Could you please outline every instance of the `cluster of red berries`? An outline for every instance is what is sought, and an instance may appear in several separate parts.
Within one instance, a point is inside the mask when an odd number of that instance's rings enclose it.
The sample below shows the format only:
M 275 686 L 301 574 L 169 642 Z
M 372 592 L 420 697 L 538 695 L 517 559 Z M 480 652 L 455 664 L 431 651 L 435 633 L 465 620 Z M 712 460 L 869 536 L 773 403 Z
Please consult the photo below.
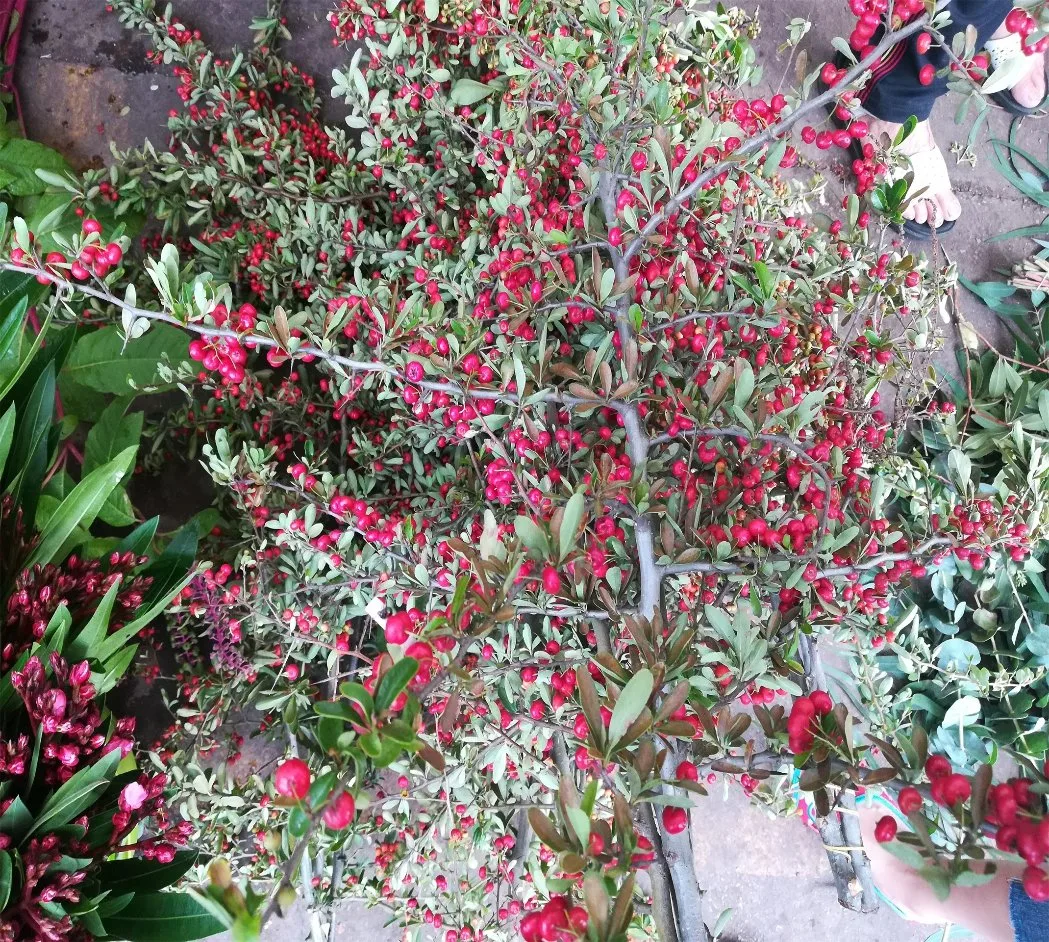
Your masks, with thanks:
M 991 547 L 999 548 L 1008 554 L 1014 562 L 1022 562 L 1031 551 L 1031 532 L 1024 520 L 1031 507 L 1026 501 L 1022 503 L 1016 495 L 1010 495 L 1004 504 L 984 498 L 973 501 L 969 506 L 958 504 L 953 507 L 947 525 L 951 531 L 959 533 L 962 538 L 962 544 L 954 549 L 955 555 L 978 571 L 983 569 L 987 564 Z M 934 517 L 933 525 L 938 526 L 940 521 Z
M 1023 877 L 1024 888 L 1031 898 L 1038 901 L 1049 901 L 1049 874 L 1043 868 L 1049 856 L 1049 817 L 1044 810 L 1042 797 L 1034 788 L 1035 782 L 1025 777 L 1016 777 L 992 787 L 987 796 L 987 821 L 999 825 L 995 837 L 997 849 L 1007 853 L 1017 853 L 1028 864 Z M 1049 762 L 1045 770 L 1049 773 Z
M 191 358 L 201 363 L 208 372 L 219 374 L 223 383 L 231 387 L 239 386 L 245 378 L 245 367 L 251 342 L 242 342 L 235 338 L 224 336 L 210 336 L 206 334 L 191 341 L 189 351 Z M 224 305 L 218 305 L 210 315 L 216 328 L 230 329 L 247 334 L 253 330 L 257 322 L 257 311 L 251 303 L 243 303 L 232 316 Z
M 1049 36 L 1044 35 L 1029 44 L 1028 40 L 1032 33 L 1042 32 L 1044 28 L 1037 19 L 1021 8 L 1013 8 L 1006 17 L 1005 26 L 1009 32 L 1020 35 L 1022 39 L 1022 49 L 1026 55 L 1040 54 L 1049 49 Z
M 520 926 L 521 935 L 525 942 L 571 942 L 586 937 L 589 924 L 589 916 L 585 908 L 578 906 L 571 906 L 568 898 L 564 896 L 554 896 L 538 911 L 527 914 L 522 920 Z
M 826 739 L 829 731 L 825 727 L 824 719 L 832 713 L 833 703 L 830 697 L 825 691 L 818 690 L 806 696 L 797 697 L 793 702 L 787 725 L 789 750 L 796 755 L 806 753 L 813 749 L 818 737 Z M 840 732 L 835 729 L 833 735 L 840 738 Z
M 87 281 L 93 273 L 97 278 L 104 278 L 123 261 L 124 249 L 117 241 L 103 244 L 101 240 L 102 226 L 96 219 L 86 218 L 81 225 L 86 238 L 78 254 L 71 262 L 64 252 L 50 251 L 44 259 L 46 269 L 59 277 L 65 270 L 75 281 Z M 23 248 L 15 247 L 10 251 L 10 259 L 16 264 L 30 266 L 34 260 Z M 52 278 L 42 273 L 35 277 L 40 284 L 46 285 L 52 283 Z
M 893 12 L 893 21 L 890 27 L 895 30 L 924 11 L 924 4 L 921 0 L 875 0 L 849 0 L 850 10 L 858 19 L 849 39 L 850 46 L 856 51 L 861 59 L 866 57 L 873 49 L 872 40 L 884 24 L 885 17 L 891 5 Z
M 312 775 L 308 766 L 303 760 L 296 757 L 285 760 L 277 768 L 273 776 L 274 787 L 278 795 L 296 804 L 307 800 L 312 782 Z M 342 789 L 327 796 L 321 815 L 324 825 L 333 830 L 342 830 L 349 826 L 356 814 L 356 804 L 352 795 Z
M 1014 777 L 990 788 L 987 793 L 985 820 L 996 827 L 994 839 L 999 851 L 1020 855 L 1027 864 L 1022 881 L 1025 891 L 1031 899 L 1042 902 L 1049 901 L 1049 874 L 1043 868 L 1049 857 L 1049 817 L 1044 810 L 1043 799 L 1033 780 L 1025 777 Z M 953 771 L 950 761 L 943 755 L 933 754 L 926 760 L 924 771 L 930 782 L 930 798 L 942 807 L 958 811 L 973 797 L 971 778 Z M 917 787 L 905 786 L 899 793 L 897 800 L 900 811 L 908 816 L 921 812 L 925 800 Z M 877 822 L 874 835 L 879 842 L 887 842 L 895 839 L 898 829 L 896 818 L 886 815 Z M 1049 761 L 1044 770 L 1049 775 Z

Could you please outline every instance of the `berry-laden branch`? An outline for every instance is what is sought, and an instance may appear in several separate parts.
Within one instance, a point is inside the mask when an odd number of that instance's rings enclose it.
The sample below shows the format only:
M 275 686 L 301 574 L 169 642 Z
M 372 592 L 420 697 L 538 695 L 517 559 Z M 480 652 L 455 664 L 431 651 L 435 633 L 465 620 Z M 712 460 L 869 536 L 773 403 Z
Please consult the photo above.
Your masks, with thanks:
M 45 267 L 37 261 L 34 265 L 0 261 L 0 270 L 35 276 L 38 280 L 70 293 L 80 293 L 115 307 L 136 319 L 168 324 L 208 339 L 230 339 L 248 347 L 278 350 L 290 359 L 313 357 L 353 374 L 381 374 L 429 391 L 444 393 L 470 399 L 495 401 L 510 404 L 519 404 L 524 401 L 552 403 L 568 407 L 601 405 L 618 411 L 624 408 L 623 402 L 580 398 L 556 391 L 539 391 L 523 399 L 520 395 L 506 391 L 471 389 L 457 383 L 410 379 L 392 365 L 379 361 L 365 361 L 347 357 L 310 345 L 301 345 L 293 351 L 287 351 L 279 341 L 266 335 L 183 321 L 171 314 L 139 307 L 129 303 L 110 292 L 64 278 L 58 273 L 64 266 L 58 265 Z
M 812 113 L 823 108 L 841 94 L 842 90 L 852 84 L 898 44 L 926 27 L 929 22 L 929 14 L 925 13 L 899 29 L 886 34 L 872 51 L 844 75 L 839 83 L 832 88 L 803 103 L 786 117 L 759 133 L 748 138 L 733 153 L 733 157 L 725 159 L 711 166 L 667 202 L 666 206 L 652 216 L 623 252 L 624 261 L 628 261 L 638 253 L 652 234 L 719 174 L 737 165 L 741 159 L 760 151 L 765 146 L 780 138 L 796 124 Z

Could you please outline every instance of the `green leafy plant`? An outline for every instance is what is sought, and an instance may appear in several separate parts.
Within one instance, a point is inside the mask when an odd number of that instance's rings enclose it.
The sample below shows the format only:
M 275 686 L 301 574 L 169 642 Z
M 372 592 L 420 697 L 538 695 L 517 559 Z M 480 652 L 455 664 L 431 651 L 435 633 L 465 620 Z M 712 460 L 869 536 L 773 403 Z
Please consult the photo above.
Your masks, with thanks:
M 37 283 L 28 276 L 6 274 L 0 323 L 20 318 L 19 328 L 0 332 L 0 362 L 18 363 L 0 396 L 0 939 L 95 937 L 160 940 L 194 939 L 217 932 L 222 926 L 192 894 L 159 892 L 177 881 L 196 862 L 196 852 L 176 850 L 192 829 L 171 819 L 166 805 L 167 777 L 156 757 L 145 757 L 141 767 L 134 752 L 134 719 L 111 715 L 104 698 L 126 674 L 137 652 L 135 640 L 186 582 L 195 547 L 193 533 L 178 538 L 152 562 L 148 554 L 158 521 L 139 525 L 124 537 L 92 546 L 91 525 L 101 517 L 133 463 L 137 446 L 124 446 L 110 429 L 95 430 L 94 447 L 104 452 L 83 466 L 79 482 L 54 489 L 61 429 L 56 414 L 56 375 L 68 346 L 50 340 L 31 354 L 20 351 L 29 300 Z

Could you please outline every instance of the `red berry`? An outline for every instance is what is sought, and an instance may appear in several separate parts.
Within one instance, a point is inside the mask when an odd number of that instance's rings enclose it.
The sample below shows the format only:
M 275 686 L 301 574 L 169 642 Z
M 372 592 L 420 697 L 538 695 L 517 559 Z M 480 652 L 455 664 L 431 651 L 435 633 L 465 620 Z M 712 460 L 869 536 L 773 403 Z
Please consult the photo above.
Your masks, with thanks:
M 922 55 L 926 54 L 931 46 L 932 38 L 930 34 L 926 32 L 921 32 L 916 39 L 916 49 L 918 53 Z
M 1006 29 L 1011 33 L 1017 33 L 1022 32 L 1026 24 L 1027 15 L 1023 9 L 1013 8 L 1007 16 L 1005 22 Z
M 934 81 L 936 73 L 935 67 L 931 64 L 925 64 L 919 72 L 919 82 L 923 85 L 930 85 Z
M 398 612 L 388 616 L 385 627 L 385 636 L 388 644 L 400 645 L 405 643 L 412 628 L 410 616 L 405 612 Z
M 913 787 L 909 786 L 901 789 L 898 798 L 898 805 L 900 809 L 905 815 L 909 815 L 918 811 L 922 808 L 924 801 L 919 791 Z
M 1023 876 L 1023 887 L 1028 896 L 1036 902 L 1044 902 L 1049 901 L 1049 875 L 1040 869 L 1029 866 L 1025 870 Z
M 952 770 L 950 763 L 944 756 L 936 755 L 932 755 L 927 760 L 925 764 L 925 770 L 926 774 L 930 780 L 935 780 L 941 778 L 950 774 Z
M 542 572 L 542 581 L 544 590 L 551 595 L 556 595 L 561 592 L 562 584 L 561 576 L 555 567 L 547 565 Z
M 898 826 L 895 818 L 890 815 L 887 815 L 880 818 L 875 827 L 875 837 L 878 842 L 885 843 L 894 839 L 897 833 Z
M 291 758 L 280 764 L 275 771 L 274 784 L 279 795 L 301 801 L 308 793 L 311 781 L 311 774 L 308 766 L 303 760 L 296 758 Z
M 636 151 L 631 158 L 631 165 L 634 171 L 640 173 L 648 166 L 648 157 L 643 151 Z
M 678 807 L 666 806 L 662 813 L 662 821 L 664 829 L 670 834 L 678 834 L 684 831 L 688 826 L 688 815 L 686 809 Z
M 355 814 L 355 801 L 349 793 L 344 791 L 329 801 L 324 810 L 322 816 L 325 825 L 332 830 L 342 830 L 350 824 Z
M 679 780 L 698 781 L 699 777 L 699 772 L 697 766 L 693 763 L 689 761 L 683 761 L 678 766 L 676 772 L 676 776 Z

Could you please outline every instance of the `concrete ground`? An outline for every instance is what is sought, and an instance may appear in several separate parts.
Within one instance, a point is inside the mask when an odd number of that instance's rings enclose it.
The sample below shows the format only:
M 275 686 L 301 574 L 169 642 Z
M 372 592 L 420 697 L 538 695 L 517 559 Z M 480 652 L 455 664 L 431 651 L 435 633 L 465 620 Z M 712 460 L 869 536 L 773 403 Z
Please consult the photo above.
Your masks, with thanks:
M 98 166 L 108 160 L 110 140 L 122 147 L 135 146 L 147 137 L 162 145 L 166 139 L 164 124 L 168 110 L 178 105 L 174 79 L 145 65 L 146 44 L 122 30 L 114 16 L 104 13 L 104 0 L 31 0 L 17 74 L 30 135 L 62 151 L 77 167 Z M 796 821 L 772 820 L 731 789 L 724 798 L 713 794 L 696 815 L 695 844 L 711 920 L 726 907 L 735 911 L 723 938 L 744 942 L 842 942 L 921 942 L 931 936 L 928 928 L 905 923 L 886 910 L 873 917 L 856 916 L 838 908 L 819 838 Z M 954 231 L 937 250 L 958 261 L 963 274 L 980 281 L 1018 260 L 1031 245 L 1023 242 L 988 243 L 987 239 L 1001 231 L 1041 221 L 1045 213 L 1018 196 L 992 169 L 986 137 L 1005 135 L 1008 123 L 999 111 L 981 135 L 975 167 L 959 166 L 952 171 L 966 212 Z M 814 34 L 803 42 L 815 63 L 828 57 L 832 35 L 847 35 L 849 16 L 845 0 L 767 0 L 759 6 L 764 29 L 758 44 L 769 84 L 790 83 L 793 72 L 776 50 L 786 37 L 785 26 L 794 16 L 818 20 Z M 221 49 L 250 38 L 250 18 L 264 11 L 264 0 L 174 0 L 176 12 Z M 342 58 L 331 46 L 326 20 L 329 0 L 287 0 L 285 8 L 296 37 L 292 54 L 323 81 Z M 333 939 L 343 942 L 394 942 L 400 933 L 384 927 L 385 913 L 348 903 L 340 912 Z M 1002 336 L 991 313 L 969 294 L 960 293 L 961 313 L 988 337 Z M 965 139 L 969 125 L 955 126 L 952 102 L 941 102 L 933 121 L 942 146 Z M 306 921 L 300 916 L 270 927 L 266 939 L 295 941 L 307 937 Z M 1045 130 L 1029 121 L 1020 136 L 1034 155 L 1045 157 Z M 842 159 L 813 152 L 812 156 L 831 177 Z M 741 5 L 753 9 L 757 0 L 741 0 Z M 965 937 L 955 929 L 950 939 Z M 831 188 L 840 198 L 841 184 Z

